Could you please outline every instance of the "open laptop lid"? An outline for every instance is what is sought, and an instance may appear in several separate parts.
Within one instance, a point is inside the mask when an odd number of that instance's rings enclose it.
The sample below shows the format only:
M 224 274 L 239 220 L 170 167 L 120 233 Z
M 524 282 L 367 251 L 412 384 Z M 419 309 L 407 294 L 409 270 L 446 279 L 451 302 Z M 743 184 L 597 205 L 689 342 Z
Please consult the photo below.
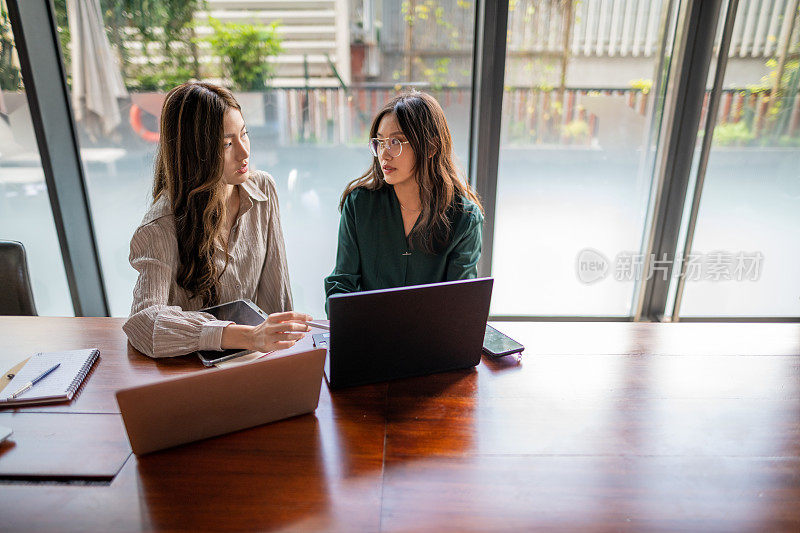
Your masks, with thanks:
M 268 358 L 229 368 L 201 370 L 191 374 L 117 391 L 116 396 L 133 452 L 138 455 L 314 411 L 318 403 L 326 352 L 323 348 Z
M 330 323 L 330 354 L 325 373 L 330 386 L 336 388 L 369 383 L 475 366 L 480 362 L 482 345 L 489 311 L 493 278 L 474 279 L 336 295 L 329 297 Z

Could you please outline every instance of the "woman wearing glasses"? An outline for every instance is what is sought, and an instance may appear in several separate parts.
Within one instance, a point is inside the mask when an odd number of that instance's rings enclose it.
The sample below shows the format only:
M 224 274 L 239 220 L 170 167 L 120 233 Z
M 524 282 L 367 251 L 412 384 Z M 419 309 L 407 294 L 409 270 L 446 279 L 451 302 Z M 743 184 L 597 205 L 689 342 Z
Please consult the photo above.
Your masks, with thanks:
M 325 279 L 326 297 L 334 294 L 464 279 L 476 277 L 481 248 L 482 208 L 475 192 L 460 179 L 453 161 L 451 137 L 443 111 L 435 99 L 424 93 L 414 91 L 399 95 L 384 106 L 373 120 L 370 132 L 370 150 L 374 158 L 369 171 L 346 186 L 340 204 L 341 215 L 336 263 L 332 274 Z
M 163 104 L 153 190 L 153 203 L 131 240 L 130 263 L 140 273 L 134 289 L 131 314 L 123 328 L 134 348 L 152 357 L 176 356 L 199 350 L 244 349 L 266 352 L 291 346 L 309 330 L 305 323 L 311 316 L 291 311 L 292 301 L 275 184 L 267 173 L 249 169 L 250 144 L 239 104 L 227 89 L 204 83 L 186 83 L 169 91 Z M 271 314 L 265 322 L 255 327 L 217 320 L 199 309 L 246 297 Z

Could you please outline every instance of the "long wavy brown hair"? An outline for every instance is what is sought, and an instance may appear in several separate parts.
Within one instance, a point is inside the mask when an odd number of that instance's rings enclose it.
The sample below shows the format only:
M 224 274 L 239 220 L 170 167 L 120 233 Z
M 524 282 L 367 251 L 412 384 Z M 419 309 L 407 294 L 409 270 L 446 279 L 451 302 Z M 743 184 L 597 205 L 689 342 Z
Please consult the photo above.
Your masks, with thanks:
M 422 210 L 419 221 L 409 235 L 412 245 L 428 253 L 438 253 L 449 241 L 452 228 L 452 217 L 461 205 L 460 198 L 465 197 L 472 201 L 483 211 L 479 198 L 472 188 L 461 178 L 453 159 L 452 139 L 443 110 L 435 98 L 423 92 L 412 91 L 402 93 L 391 100 L 375 116 L 370 129 L 370 138 L 376 137 L 381 120 L 388 114 L 393 112 L 415 155 L 414 171 L 419 190 Z M 348 195 L 357 188 L 362 187 L 372 191 L 386 187 L 379 157 L 374 157 L 371 167 L 361 176 L 348 184 L 340 200 L 340 211 Z
M 220 236 L 225 218 L 225 205 L 223 173 L 224 165 L 223 143 L 224 139 L 224 113 L 231 108 L 241 110 L 240 106 L 228 89 L 205 83 L 189 82 L 174 88 L 167 95 L 162 108 L 160 123 L 160 139 L 156 156 L 153 191 L 154 202 L 162 196 L 167 198 L 174 214 L 179 260 L 176 277 L 178 285 L 187 291 L 191 298 L 199 297 L 205 307 L 218 304 L 219 279 L 227 264 L 221 270 L 214 264 L 215 242 Z

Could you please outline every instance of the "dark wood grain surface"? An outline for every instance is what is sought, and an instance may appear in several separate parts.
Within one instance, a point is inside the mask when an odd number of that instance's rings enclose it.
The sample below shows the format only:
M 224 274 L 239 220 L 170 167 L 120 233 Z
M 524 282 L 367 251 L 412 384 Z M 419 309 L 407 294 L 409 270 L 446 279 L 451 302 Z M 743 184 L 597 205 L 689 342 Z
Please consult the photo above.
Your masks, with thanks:
M 119 388 L 204 369 L 194 357 L 152 361 L 127 346 L 119 319 L 0 318 L 0 332 L 6 348 L 0 366 L 9 366 L 33 352 L 97 346 L 102 358 L 72 404 L 0 410 L 0 425 L 12 426 L 16 434 L 0 447 L 0 530 L 106 530 L 489 531 L 618 530 L 633 531 L 800 531 L 800 325 L 786 324 L 502 323 L 497 327 L 528 346 L 521 365 L 512 359 L 484 359 L 478 368 L 331 392 L 323 385 L 318 409 L 315 413 L 137 458 L 129 454 L 113 393 Z M 90 471 L 110 483 L 66 484 L 52 479 L 91 479 Z

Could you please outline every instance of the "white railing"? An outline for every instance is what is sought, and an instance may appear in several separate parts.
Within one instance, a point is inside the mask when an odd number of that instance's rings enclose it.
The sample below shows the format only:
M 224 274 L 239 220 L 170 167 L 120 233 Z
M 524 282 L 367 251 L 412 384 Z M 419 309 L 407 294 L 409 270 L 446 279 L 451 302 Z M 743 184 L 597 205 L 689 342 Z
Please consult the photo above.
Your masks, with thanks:
M 655 53 L 663 17 L 664 6 L 668 0 L 582 0 L 574 4 L 573 27 L 570 43 L 570 51 L 573 56 L 616 57 L 649 57 Z M 564 11 L 562 2 L 549 0 L 518 0 L 513 2 L 509 17 L 509 50 L 558 53 L 562 51 Z M 775 54 L 783 20 L 791 6 L 790 0 L 740 0 L 730 51 L 730 57 L 769 57 Z

